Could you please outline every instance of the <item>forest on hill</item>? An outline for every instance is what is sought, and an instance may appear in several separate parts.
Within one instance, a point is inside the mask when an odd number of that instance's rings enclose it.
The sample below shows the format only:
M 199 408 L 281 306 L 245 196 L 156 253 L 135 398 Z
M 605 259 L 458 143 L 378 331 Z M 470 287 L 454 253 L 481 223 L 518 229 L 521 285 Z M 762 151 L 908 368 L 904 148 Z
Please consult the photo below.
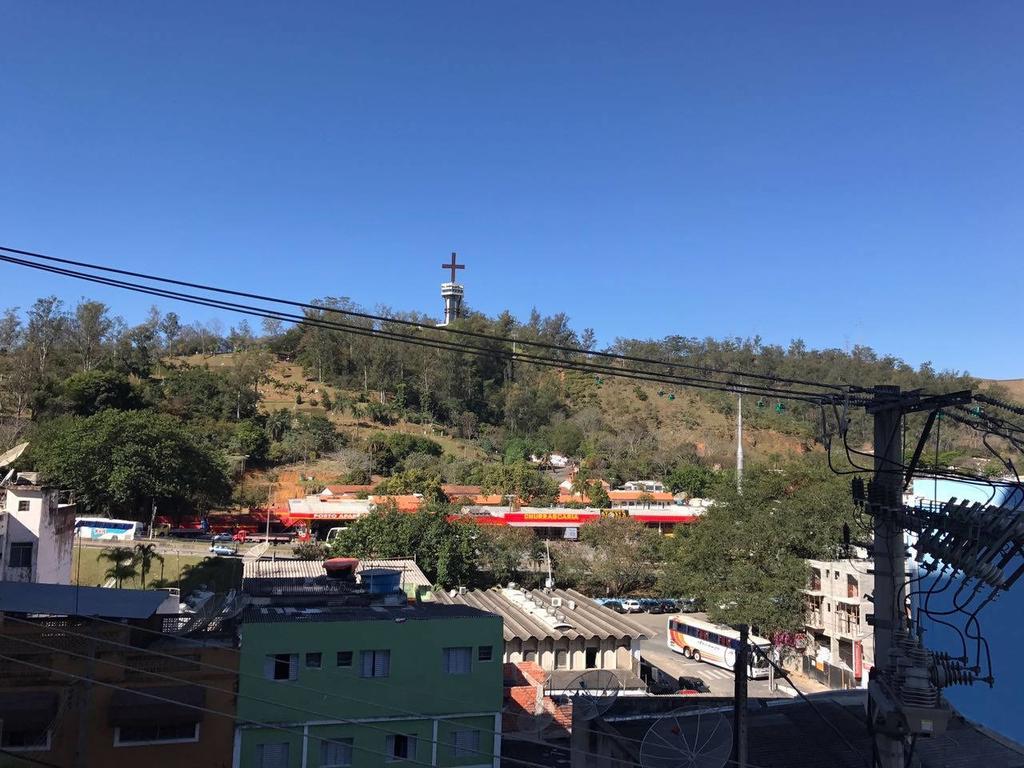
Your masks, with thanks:
M 50 295 L 23 310 L 8 307 L 0 318 L 0 448 L 28 439 L 33 445 L 23 461 L 76 491 L 86 509 L 137 515 L 157 499 L 165 510 L 265 503 L 266 491 L 247 488 L 237 468 L 272 469 L 332 456 L 338 475 L 324 479 L 357 482 L 386 479 L 389 491 L 427 491 L 439 482 L 471 482 L 497 489 L 524 490 L 541 500 L 552 493 L 551 481 L 524 463 L 530 456 L 557 452 L 580 460 L 590 474 L 616 483 L 635 478 L 663 479 L 674 491 L 702 494 L 712 473 L 733 464 L 736 397 L 730 394 L 652 384 L 508 361 L 509 339 L 594 351 L 594 332 L 573 329 L 564 313 L 518 320 L 506 312 L 494 319 L 472 312 L 457 327 L 491 337 L 480 344 L 494 351 L 477 355 L 366 336 L 367 331 L 389 331 L 389 322 L 345 316 L 353 331 L 265 320 L 257 333 L 244 318 L 227 329 L 218 321 L 184 324 L 176 314 L 153 308 L 144 323 L 129 326 L 102 303 L 86 299 L 71 307 Z M 659 340 L 617 339 L 607 350 L 663 363 L 745 371 L 825 383 L 883 383 L 939 391 L 971 388 L 979 383 L 966 374 L 913 366 L 867 348 L 811 350 L 797 339 L 784 348 L 753 339 L 697 339 L 675 336 Z M 748 397 L 745 415 L 750 455 L 762 462 L 816 451 L 821 428 L 820 409 L 795 400 Z M 969 460 L 978 452 L 972 435 L 949 427 L 942 435 L 941 461 Z M 305 312 L 310 321 L 337 319 L 333 310 L 362 311 L 350 300 L 327 297 Z M 441 336 L 428 317 L 386 310 L 387 317 L 417 323 L 423 339 Z M 850 440 L 856 447 L 868 439 L 868 421 L 851 413 Z M 572 357 L 557 348 L 532 352 L 555 361 Z M 419 433 L 420 441 L 397 440 L 394 433 Z

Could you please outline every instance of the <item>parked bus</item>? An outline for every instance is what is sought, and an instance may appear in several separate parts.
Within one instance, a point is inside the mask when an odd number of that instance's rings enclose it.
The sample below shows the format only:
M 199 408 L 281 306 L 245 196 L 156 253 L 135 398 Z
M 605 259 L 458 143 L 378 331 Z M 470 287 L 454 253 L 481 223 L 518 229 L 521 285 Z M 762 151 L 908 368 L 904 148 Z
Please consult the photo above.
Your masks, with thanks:
M 75 520 L 76 535 L 85 539 L 109 541 L 133 541 L 139 524 L 135 521 L 96 517 L 80 517 Z
M 669 618 L 667 622 L 667 644 L 670 649 L 696 661 L 700 661 L 733 670 L 735 666 L 736 652 L 739 645 L 739 632 L 728 627 L 720 626 L 679 613 Z M 763 656 L 751 650 L 748 654 L 749 658 L 748 677 L 752 679 L 764 678 L 768 677 L 768 664 Z M 771 649 L 771 642 L 767 639 L 751 635 L 748 639 L 749 645 L 755 645 L 767 655 Z

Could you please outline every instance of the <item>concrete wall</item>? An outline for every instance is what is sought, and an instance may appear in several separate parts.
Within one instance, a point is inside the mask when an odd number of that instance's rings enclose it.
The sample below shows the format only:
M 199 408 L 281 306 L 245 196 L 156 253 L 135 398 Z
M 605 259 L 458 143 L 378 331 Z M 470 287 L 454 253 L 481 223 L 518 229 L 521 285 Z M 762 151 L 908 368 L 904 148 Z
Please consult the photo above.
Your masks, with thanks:
M 586 640 L 579 638 L 571 640 L 564 638 L 554 640 L 550 638 L 521 640 L 514 638 L 505 643 L 504 662 L 513 664 L 527 661 L 527 654 L 532 651 L 536 654 L 533 660 L 544 670 L 549 672 L 557 669 L 586 670 L 586 652 L 589 647 L 597 650 L 594 669 L 630 670 L 632 666 L 629 640 L 615 638 Z M 559 649 L 566 651 L 567 666 L 556 666 L 556 653 Z
M 56 489 L 31 486 L 13 486 L 7 489 L 5 505 L 6 533 L 2 543 L 0 573 L 4 580 L 62 584 L 70 584 L 73 544 L 75 507 L 71 505 L 58 505 Z M 28 569 L 10 567 L 10 545 L 30 542 L 33 546 L 32 566 Z M 20 502 L 28 502 L 28 510 L 19 511 Z

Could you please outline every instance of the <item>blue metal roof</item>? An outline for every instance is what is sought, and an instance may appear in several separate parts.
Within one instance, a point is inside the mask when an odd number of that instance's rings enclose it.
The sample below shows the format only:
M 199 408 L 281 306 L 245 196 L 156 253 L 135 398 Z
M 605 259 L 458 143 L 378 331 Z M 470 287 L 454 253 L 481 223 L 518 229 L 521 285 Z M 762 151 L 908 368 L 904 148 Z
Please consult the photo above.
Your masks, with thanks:
M 97 587 L 81 587 L 66 585 L 0 581 L 0 611 L 19 613 L 64 616 L 97 616 L 111 618 L 127 618 L 142 619 L 151 617 L 166 597 L 166 592 L 155 590 L 110 589 Z

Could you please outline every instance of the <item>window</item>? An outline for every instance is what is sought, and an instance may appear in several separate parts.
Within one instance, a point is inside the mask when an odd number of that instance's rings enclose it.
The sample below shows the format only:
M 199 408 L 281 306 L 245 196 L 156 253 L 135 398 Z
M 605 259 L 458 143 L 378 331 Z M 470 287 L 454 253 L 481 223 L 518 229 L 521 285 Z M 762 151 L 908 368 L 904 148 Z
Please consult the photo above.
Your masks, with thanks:
M 26 512 L 30 510 L 30 500 L 18 500 L 18 512 Z
M 352 765 L 353 745 L 353 739 L 349 738 L 345 739 L 336 739 L 321 742 L 320 755 L 320 763 L 321 768 L 343 768 Z
M 555 669 L 568 669 L 568 654 L 566 650 L 556 650 L 555 657 Z
M 493 658 L 493 646 L 480 646 L 478 649 L 478 661 L 485 662 L 490 662 Z
M 44 751 L 50 749 L 50 733 L 48 729 L 9 729 L 5 728 L 2 732 L 2 739 L 0 743 L 4 749 L 15 751 Z
M 524 662 L 536 662 L 537 654 L 536 650 L 530 650 L 525 652 L 523 656 Z
M 388 677 L 390 670 L 390 650 L 368 650 L 361 652 L 361 676 L 365 678 L 376 677 Z
M 480 730 L 460 730 L 452 732 L 453 757 L 466 757 L 478 755 L 480 751 Z
M 353 651 L 338 651 L 336 658 L 336 665 L 340 667 L 351 667 L 353 660 Z
M 317 669 L 321 668 L 322 660 L 322 654 L 319 652 L 313 652 L 311 653 L 306 653 L 305 658 L 305 664 L 307 668 L 313 668 Z
M 288 768 L 289 764 L 289 745 L 286 741 L 279 743 L 270 743 L 257 745 L 256 756 L 256 768 Z
M 391 761 L 411 759 L 415 759 L 416 743 L 416 737 L 402 734 L 396 734 L 386 736 L 386 747 L 387 760 Z
M 153 723 L 139 726 L 122 726 L 115 729 L 114 746 L 120 746 L 138 744 L 159 743 L 192 742 L 199 741 L 199 723 L 178 724 L 174 725 Z
M 444 670 L 447 674 L 456 675 L 460 675 L 469 674 L 471 670 L 471 653 L 472 649 L 469 647 L 452 647 L 443 649 L 443 656 Z
M 269 679 L 280 681 L 297 680 L 298 658 L 298 654 L 279 654 L 269 655 L 265 657 L 265 676 Z
M 585 650 L 585 669 L 593 669 L 597 668 L 598 652 L 599 649 L 595 647 L 587 647 Z
M 12 543 L 10 546 L 10 554 L 9 567 L 18 568 L 29 568 L 32 566 L 33 544 L 29 541 L 24 543 Z

